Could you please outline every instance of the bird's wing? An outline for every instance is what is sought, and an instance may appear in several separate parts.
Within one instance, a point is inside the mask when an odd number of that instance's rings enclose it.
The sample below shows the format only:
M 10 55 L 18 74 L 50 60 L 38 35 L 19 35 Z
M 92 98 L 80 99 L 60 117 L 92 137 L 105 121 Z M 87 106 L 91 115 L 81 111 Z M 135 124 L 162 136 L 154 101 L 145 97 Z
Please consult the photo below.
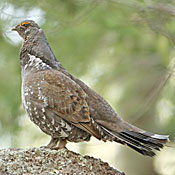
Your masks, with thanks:
M 95 137 L 101 140 L 101 136 L 100 131 L 97 125 L 90 116 L 89 108 L 87 103 L 86 100 L 87 96 L 85 92 L 83 91 L 81 87 L 68 77 L 62 73 L 58 71 L 54 70 L 47 70 L 40 73 L 39 78 L 44 80 L 40 82 L 40 96 L 43 96 L 44 101 L 45 105 L 45 110 L 48 110 L 54 112 L 54 113 L 68 122 L 89 133 Z

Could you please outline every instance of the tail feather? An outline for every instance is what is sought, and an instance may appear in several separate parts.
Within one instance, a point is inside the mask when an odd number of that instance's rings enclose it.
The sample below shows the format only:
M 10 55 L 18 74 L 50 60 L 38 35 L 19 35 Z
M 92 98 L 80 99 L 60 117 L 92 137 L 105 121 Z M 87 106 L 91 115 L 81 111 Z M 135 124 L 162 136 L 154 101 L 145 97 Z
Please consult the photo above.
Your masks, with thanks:
M 141 130 L 135 130 L 135 126 L 133 129 L 134 130 L 124 130 L 120 132 L 114 131 L 109 130 L 102 126 L 102 127 L 107 134 L 112 136 L 114 139 L 114 141 L 119 142 L 120 140 L 120 143 L 128 145 L 131 148 L 144 155 L 152 157 L 156 155 L 154 151 L 155 150 L 161 151 L 159 150 L 163 148 L 163 147 L 169 140 L 167 135 L 161 135 L 155 134 Z M 139 131 L 141 132 L 138 132 Z
M 142 154 L 143 155 L 147 156 L 152 157 L 156 155 L 154 152 L 149 150 L 149 152 L 147 149 L 143 149 L 137 148 L 137 147 L 132 145 L 128 143 L 126 143 L 129 147 Z
M 141 136 L 143 135 L 140 135 L 140 133 L 136 133 L 131 131 L 130 132 L 126 132 L 126 131 L 122 133 L 130 138 L 136 139 L 137 140 L 143 144 L 144 144 L 149 147 L 160 151 L 160 148 L 163 148 L 163 144 L 156 142 L 149 136 L 149 137 L 145 135 Z
M 126 145 L 127 145 L 138 152 L 144 155 L 151 156 L 151 157 L 155 155 L 155 153 L 153 152 L 151 147 L 143 144 L 143 143 L 138 140 L 128 136 L 121 132 L 122 133 L 117 134 L 119 138 L 123 140 Z M 116 141 L 115 138 L 114 141 Z

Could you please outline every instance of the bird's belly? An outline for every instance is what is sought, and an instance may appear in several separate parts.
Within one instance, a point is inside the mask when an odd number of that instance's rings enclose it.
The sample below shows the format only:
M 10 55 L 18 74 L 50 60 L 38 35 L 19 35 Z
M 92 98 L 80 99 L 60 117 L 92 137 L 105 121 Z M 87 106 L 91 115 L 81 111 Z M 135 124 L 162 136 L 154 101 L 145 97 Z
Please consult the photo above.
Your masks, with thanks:
M 25 98 L 25 92 L 23 82 L 21 88 L 21 93 L 22 103 L 25 110 L 27 109 L 27 104 Z
M 90 138 L 90 134 L 89 134 L 81 129 L 78 128 L 70 123 L 66 121 L 56 114 L 54 112 L 48 105 L 47 100 L 48 100 L 46 96 L 44 96 L 41 92 L 41 88 L 39 87 L 34 87 L 40 82 L 33 82 L 33 86 L 29 85 L 28 83 L 22 84 L 22 100 L 24 108 L 26 111 L 31 121 L 35 123 L 43 132 L 55 138 L 64 138 L 69 141 L 73 142 L 77 142 L 88 141 Z
M 35 120 L 37 119 L 33 116 L 31 116 L 30 119 L 37 125 L 38 125 L 41 130 L 47 134 L 53 137 L 54 138 L 63 138 L 71 142 L 76 142 L 89 141 L 91 136 L 91 135 L 84 131 L 69 123 L 69 124 L 61 118 L 57 116 L 55 120 L 55 116 L 45 116 L 47 117 L 41 120 Z M 52 118 L 50 121 L 50 117 Z
M 49 135 L 50 135 L 55 138 L 63 138 L 71 142 L 76 142 L 89 141 L 90 139 L 90 134 L 89 134 L 86 132 L 67 122 L 61 118 L 57 116 L 56 115 L 56 119 L 54 124 L 53 126 L 53 122 L 50 126 L 52 125 L 52 127 L 51 131 Z M 42 125 L 40 126 L 39 126 L 41 130 L 43 130 L 43 131 L 48 134 L 49 133 L 47 133 L 49 128 L 45 127 L 45 128 L 44 131 Z
M 38 107 L 35 103 L 30 101 L 30 93 L 29 95 L 22 90 L 23 91 L 22 94 L 23 105 L 31 121 L 35 123 L 43 132 L 55 138 L 64 138 L 69 141 L 72 142 L 76 142 L 89 141 L 90 139 L 90 134 L 89 134 L 81 129 L 78 128 L 70 123 L 67 122 L 62 119 L 62 118 L 55 114 L 51 111 L 47 110 L 47 108 L 42 107 Z

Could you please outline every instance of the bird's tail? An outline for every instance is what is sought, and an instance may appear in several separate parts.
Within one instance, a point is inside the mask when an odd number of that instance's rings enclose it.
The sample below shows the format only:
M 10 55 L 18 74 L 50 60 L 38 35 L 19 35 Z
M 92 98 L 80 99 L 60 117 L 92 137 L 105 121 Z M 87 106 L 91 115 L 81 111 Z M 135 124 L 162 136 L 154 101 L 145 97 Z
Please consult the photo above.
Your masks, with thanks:
M 160 149 L 164 147 L 164 146 L 169 140 L 169 136 L 167 135 L 160 135 L 151 133 L 140 129 L 136 127 L 125 122 L 124 124 L 126 129 L 124 129 L 120 131 L 113 131 L 109 130 L 102 126 L 106 133 L 111 135 L 114 139 L 113 140 L 120 143 L 128 145 L 131 148 L 144 155 L 152 157 L 156 155 L 154 151 L 156 150 L 160 151 Z

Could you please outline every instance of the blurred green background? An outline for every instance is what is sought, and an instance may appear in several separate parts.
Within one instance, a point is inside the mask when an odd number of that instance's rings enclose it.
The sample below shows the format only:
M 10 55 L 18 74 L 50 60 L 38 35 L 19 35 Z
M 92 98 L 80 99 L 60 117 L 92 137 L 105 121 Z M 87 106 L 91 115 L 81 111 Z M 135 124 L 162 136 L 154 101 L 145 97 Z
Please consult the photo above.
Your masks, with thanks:
M 68 148 L 77 152 L 94 156 L 108 162 L 112 166 L 131 175 L 175 175 L 175 149 L 174 145 L 175 125 L 175 77 L 174 73 L 175 57 L 175 0 L 71 0 L 20 0 L 16 1 L 12 0 L 1 0 L 0 3 L 0 148 L 19 147 L 25 148 L 34 147 L 45 145 L 49 142 L 49 137 L 42 133 L 27 117 L 21 103 L 20 89 L 21 83 L 19 56 L 19 50 L 21 46 L 21 40 L 17 33 L 11 31 L 11 28 L 20 22 L 25 19 L 32 19 L 39 23 L 46 35 L 53 51 L 58 59 L 69 72 L 82 80 L 104 97 L 124 119 L 133 124 L 146 130 L 157 133 L 170 135 L 172 142 L 167 145 L 164 150 L 153 159 L 144 157 L 124 146 L 114 143 L 103 143 L 92 138 L 90 142 L 77 144 L 69 143 Z

